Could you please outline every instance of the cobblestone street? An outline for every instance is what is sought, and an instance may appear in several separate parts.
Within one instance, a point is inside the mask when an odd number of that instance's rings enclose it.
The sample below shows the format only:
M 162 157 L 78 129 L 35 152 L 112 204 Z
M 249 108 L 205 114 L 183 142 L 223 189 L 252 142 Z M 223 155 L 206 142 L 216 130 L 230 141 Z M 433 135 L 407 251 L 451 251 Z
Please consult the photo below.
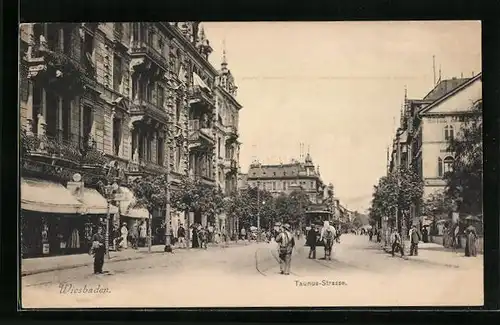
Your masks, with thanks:
M 292 260 L 292 275 L 280 276 L 275 243 L 256 243 L 228 248 L 213 247 L 207 250 L 178 250 L 174 254 L 154 253 L 146 258 L 105 264 L 108 274 L 95 276 L 89 266 L 22 277 L 23 307 L 182 307 L 197 306 L 201 307 L 258 306 L 339 306 L 356 305 L 360 306 L 409 305 L 480 305 L 483 301 L 483 255 L 473 258 L 466 258 L 459 254 L 444 252 L 435 253 L 422 248 L 419 256 L 406 259 L 392 257 L 381 249 L 379 244 L 369 242 L 366 236 L 344 235 L 340 244 L 335 244 L 333 261 L 320 260 L 324 251 L 319 246 L 317 260 L 307 260 L 308 247 L 304 247 L 302 242 L 296 247 Z M 82 293 L 77 290 L 100 288 L 101 293 Z

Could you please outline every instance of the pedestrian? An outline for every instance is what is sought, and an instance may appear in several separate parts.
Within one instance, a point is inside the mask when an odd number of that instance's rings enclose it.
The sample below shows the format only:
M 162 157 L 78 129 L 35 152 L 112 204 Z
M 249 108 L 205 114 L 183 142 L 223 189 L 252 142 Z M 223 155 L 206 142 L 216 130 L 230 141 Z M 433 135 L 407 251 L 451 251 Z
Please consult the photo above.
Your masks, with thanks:
M 126 249 L 128 246 L 128 232 L 127 223 L 125 222 L 122 224 L 121 233 L 122 238 L 121 247 Z
M 103 227 L 99 225 L 96 233 L 92 237 L 92 245 L 90 253 L 94 256 L 94 274 L 102 274 L 103 272 L 104 257 L 106 252 L 105 245 L 105 236 L 103 233 Z
M 327 260 L 325 259 L 331 260 L 331 254 L 334 240 L 335 240 L 336 235 L 336 231 L 334 227 L 329 224 L 329 221 L 324 221 L 324 226 L 321 232 L 320 237 L 320 241 L 323 241 L 324 245 L 324 250 L 325 254 L 324 259 Z
M 290 233 L 291 228 L 289 224 L 284 224 L 280 233 L 276 238 L 276 242 L 279 243 L 279 250 L 280 270 L 280 274 L 289 275 L 291 266 L 291 256 L 295 245 L 295 241 L 293 236 L 291 232 Z
M 131 243 L 133 249 L 138 249 L 138 242 L 139 234 L 138 223 L 139 222 L 135 221 L 131 229 L 130 235 L 130 239 Z
M 424 243 L 428 243 L 429 241 L 429 234 L 428 227 L 426 226 L 424 226 L 422 232 L 422 240 Z
M 477 232 L 476 228 L 472 225 L 472 221 L 468 220 L 468 226 L 465 230 L 464 232 L 466 236 L 465 255 L 465 256 L 469 257 L 473 257 L 477 256 L 477 248 L 476 244 L 477 238 Z
M 207 249 L 208 235 L 209 237 L 208 230 L 204 227 L 203 227 L 199 229 L 198 234 L 200 243 L 200 247 L 206 249 Z
M 369 237 L 369 241 L 372 241 L 373 234 L 373 230 L 371 228 L 368 232 Z
M 316 247 L 319 233 L 316 227 L 314 227 L 309 230 L 307 234 L 306 243 L 310 248 L 308 259 L 316 259 Z
M 246 238 L 246 232 L 245 228 L 242 228 L 241 231 L 241 240 L 245 240 Z
M 422 236 L 420 232 L 417 228 L 415 224 L 413 224 L 411 229 L 409 233 L 410 243 L 410 256 L 418 256 L 418 245 L 420 241 L 422 238 Z
M 139 227 L 139 237 L 140 241 L 139 245 L 140 247 L 144 247 L 146 246 L 147 228 L 146 223 L 144 220 Z
M 195 224 L 191 227 L 192 237 L 191 235 L 192 241 L 192 248 L 199 248 L 200 244 L 199 241 L 198 230 L 196 224 Z
M 186 248 L 186 242 L 185 240 L 186 232 L 182 224 L 181 223 L 177 231 L 177 235 L 178 239 L 179 247 Z
M 376 233 L 377 243 L 380 243 L 381 241 L 381 230 L 382 229 L 378 228 Z
M 395 256 L 395 252 L 400 251 L 402 258 L 404 255 L 404 251 L 402 247 L 401 237 L 399 233 L 397 232 L 396 228 L 391 228 L 390 243 L 391 241 L 391 253 L 393 257 Z

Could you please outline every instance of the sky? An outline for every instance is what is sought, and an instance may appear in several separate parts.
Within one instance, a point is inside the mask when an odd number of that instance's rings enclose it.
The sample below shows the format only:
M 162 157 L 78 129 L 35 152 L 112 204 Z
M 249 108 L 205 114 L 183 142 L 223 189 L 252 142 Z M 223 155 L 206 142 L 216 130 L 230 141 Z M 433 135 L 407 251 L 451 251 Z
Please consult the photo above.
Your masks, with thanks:
M 240 112 L 239 125 L 241 146 L 240 163 L 242 172 L 246 172 L 251 162 L 256 158 L 263 163 L 287 162 L 300 156 L 300 143 L 304 143 L 305 152 L 309 151 L 315 164 L 319 165 L 323 181 L 334 185 L 336 197 L 349 209 L 364 212 L 369 208 L 373 187 L 386 170 L 386 151 L 397 128 L 406 86 L 409 98 L 422 98 L 434 87 L 433 55 L 437 79 L 441 70 L 441 78 L 468 77 L 481 71 L 481 23 L 473 21 L 444 21 L 409 22 L 208 22 L 202 23 L 213 50 L 209 61 L 216 67 L 220 67 L 224 43 L 229 67 L 239 86 L 237 100 L 244 106 Z

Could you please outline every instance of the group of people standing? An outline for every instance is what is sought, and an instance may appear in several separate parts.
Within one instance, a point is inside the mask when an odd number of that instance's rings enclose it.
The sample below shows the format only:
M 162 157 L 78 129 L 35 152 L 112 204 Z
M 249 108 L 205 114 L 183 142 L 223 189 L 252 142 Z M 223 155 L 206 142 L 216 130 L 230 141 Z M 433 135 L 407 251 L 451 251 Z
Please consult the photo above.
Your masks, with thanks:
M 324 245 L 324 250 L 325 254 L 324 259 L 328 259 L 331 260 L 331 254 L 334 242 L 335 241 L 340 242 L 340 231 L 337 231 L 334 226 L 329 224 L 329 221 L 325 221 L 323 227 L 320 229 L 318 225 L 315 225 L 308 231 L 306 239 L 306 246 L 310 247 L 308 258 L 311 259 L 316 259 L 316 249 L 318 241 Z
M 147 228 L 145 220 L 141 222 L 135 221 L 130 229 L 130 231 L 125 221 L 119 231 L 116 235 L 114 241 L 114 246 L 118 252 L 120 249 L 127 249 L 130 243 L 131 248 L 136 249 L 139 247 L 143 247 L 147 246 Z

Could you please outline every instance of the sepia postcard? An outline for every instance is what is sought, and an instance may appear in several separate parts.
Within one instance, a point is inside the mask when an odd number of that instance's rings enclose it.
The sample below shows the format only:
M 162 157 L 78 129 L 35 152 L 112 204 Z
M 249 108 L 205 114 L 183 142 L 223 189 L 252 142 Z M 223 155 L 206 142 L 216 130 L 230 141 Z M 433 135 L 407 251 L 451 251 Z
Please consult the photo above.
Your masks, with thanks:
M 283 22 L 187 22 L 164 22 L 21 23 L 19 41 L 20 180 L 19 247 L 21 308 L 324 307 L 483 306 L 482 119 L 481 22 L 475 21 Z

